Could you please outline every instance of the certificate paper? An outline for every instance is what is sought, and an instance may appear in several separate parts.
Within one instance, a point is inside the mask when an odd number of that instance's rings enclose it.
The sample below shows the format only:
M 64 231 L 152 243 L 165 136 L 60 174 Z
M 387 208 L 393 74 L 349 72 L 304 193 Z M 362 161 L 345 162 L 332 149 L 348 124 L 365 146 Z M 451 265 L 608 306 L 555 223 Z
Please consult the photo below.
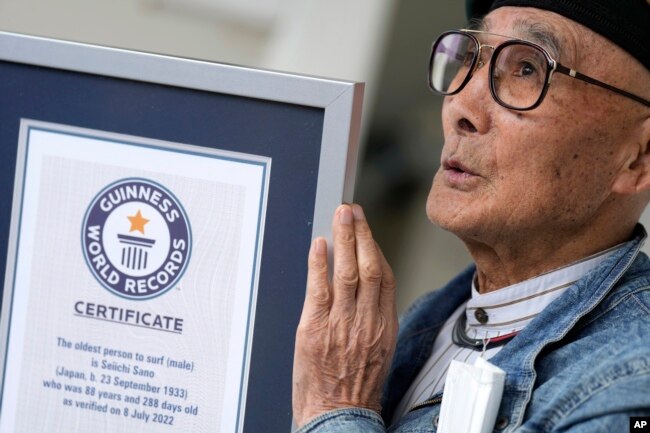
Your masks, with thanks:
M 216 150 L 22 119 L 11 237 L 5 289 L 12 292 L 2 389 L 0 433 L 30 432 L 154 432 L 233 433 L 241 431 L 246 389 L 270 167 L 270 158 Z

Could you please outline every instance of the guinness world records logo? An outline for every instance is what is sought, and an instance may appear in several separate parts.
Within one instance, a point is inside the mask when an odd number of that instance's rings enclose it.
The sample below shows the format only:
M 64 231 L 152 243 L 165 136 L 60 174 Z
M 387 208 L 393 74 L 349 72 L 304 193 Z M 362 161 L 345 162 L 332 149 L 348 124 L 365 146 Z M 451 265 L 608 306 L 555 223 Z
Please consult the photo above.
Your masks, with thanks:
M 102 286 L 116 295 L 131 299 L 148 299 L 161 295 L 176 285 L 186 270 L 191 253 L 192 243 L 190 224 L 186 213 L 180 202 L 167 188 L 151 180 L 140 178 L 126 178 L 108 185 L 96 195 L 87 209 L 82 226 L 82 247 L 85 259 L 93 275 Z

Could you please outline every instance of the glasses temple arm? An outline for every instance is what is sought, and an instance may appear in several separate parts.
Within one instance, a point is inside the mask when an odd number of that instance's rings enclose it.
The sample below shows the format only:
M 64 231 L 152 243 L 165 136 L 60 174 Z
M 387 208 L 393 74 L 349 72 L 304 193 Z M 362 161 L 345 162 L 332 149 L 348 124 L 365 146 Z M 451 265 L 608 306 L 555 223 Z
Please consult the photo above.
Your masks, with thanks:
M 574 70 L 557 63 L 555 70 L 556 71 L 580 80 L 609 90 L 634 100 L 646 106 L 650 107 L 650 101 L 633 94 L 620 89 L 605 83 L 597 80 Z

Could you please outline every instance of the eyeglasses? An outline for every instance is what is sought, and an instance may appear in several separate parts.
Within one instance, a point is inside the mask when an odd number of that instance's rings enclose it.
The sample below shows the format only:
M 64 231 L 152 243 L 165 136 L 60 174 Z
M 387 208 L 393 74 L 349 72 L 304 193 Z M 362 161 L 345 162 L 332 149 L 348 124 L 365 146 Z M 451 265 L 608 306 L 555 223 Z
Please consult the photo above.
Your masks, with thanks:
M 428 83 L 431 90 L 442 95 L 452 95 L 461 91 L 469 81 L 476 70 L 484 66 L 482 51 L 487 48 L 492 50 L 489 68 L 489 83 L 490 91 L 495 101 L 506 108 L 523 111 L 533 109 L 539 106 L 547 93 L 553 74 L 557 72 L 609 90 L 648 106 L 650 101 L 587 76 L 562 65 L 552 58 L 546 50 L 535 43 L 518 39 L 510 39 L 496 46 L 481 43 L 476 35 L 506 36 L 479 31 L 464 30 L 448 31 L 439 36 L 433 45 L 429 64 Z

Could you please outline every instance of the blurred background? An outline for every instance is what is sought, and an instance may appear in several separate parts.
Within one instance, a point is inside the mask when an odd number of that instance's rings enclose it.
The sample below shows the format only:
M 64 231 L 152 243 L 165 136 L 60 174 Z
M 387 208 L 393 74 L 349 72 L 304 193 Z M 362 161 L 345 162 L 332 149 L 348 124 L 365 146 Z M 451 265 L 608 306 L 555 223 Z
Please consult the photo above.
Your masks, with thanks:
M 29 34 L 254 67 L 365 82 L 364 117 L 355 201 L 363 205 L 376 237 L 393 267 L 399 283 L 398 308 L 401 313 L 419 294 L 439 287 L 469 263 L 470 259 L 463 246 L 455 237 L 431 225 L 425 216 L 425 201 L 432 178 L 439 165 L 439 156 L 443 140 L 440 123 L 441 98 L 430 93 L 426 85 L 426 69 L 431 43 L 441 31 L 464 26 L 464 0 L 94 0 L 0 0 L 0 30 Z

